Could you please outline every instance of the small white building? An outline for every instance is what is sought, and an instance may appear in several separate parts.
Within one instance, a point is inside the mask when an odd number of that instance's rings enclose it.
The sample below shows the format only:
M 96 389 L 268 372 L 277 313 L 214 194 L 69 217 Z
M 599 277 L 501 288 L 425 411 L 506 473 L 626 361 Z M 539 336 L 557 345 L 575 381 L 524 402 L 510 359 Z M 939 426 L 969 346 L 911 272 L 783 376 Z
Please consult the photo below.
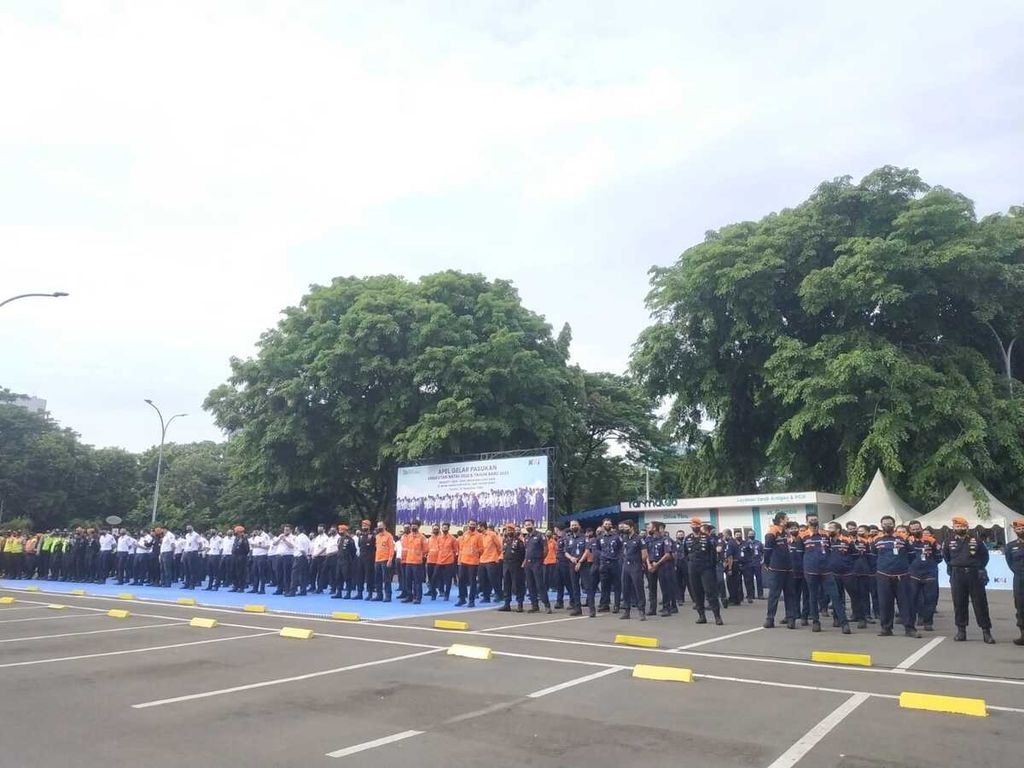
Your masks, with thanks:
M 783 511 L 791 521 L 804 522 L 808 513 L 816 513 L 823 523 L 838 517 L 849 509 L 854 501 L 836 494 L 805 491 L 800 492 L 678 499 L 645 499 L 620 502 L 620 514 L 625 517 L 635 517 L 641 526 L 651 521 L 663 521 L 671 535 L 681 528 L 689 531 L 690 518 L 697 517 L 714 525 L 718 531 L 726 529 L 746 533 L 752 530 L 760 540 L 771 524 L 774 515 Z

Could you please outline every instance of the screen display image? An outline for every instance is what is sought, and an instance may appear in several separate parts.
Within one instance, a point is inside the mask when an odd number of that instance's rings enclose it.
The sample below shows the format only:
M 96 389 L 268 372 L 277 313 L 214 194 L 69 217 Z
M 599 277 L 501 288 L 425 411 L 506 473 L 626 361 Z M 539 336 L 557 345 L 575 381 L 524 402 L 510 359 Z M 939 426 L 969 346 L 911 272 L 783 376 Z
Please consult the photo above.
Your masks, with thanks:
M 426 526 L 448 522 L 458 529 L 471 520 L 491 523 L 496 526 L 511 522 L 521 524 L 527 518 L 535 519 L 539 528 L 547 524 L 548 457 L 544 454 L 524 457 L 489 459 L 404 467 L 399 468 L 397 486 L 397 521 L 399 525 L 418 519 Z

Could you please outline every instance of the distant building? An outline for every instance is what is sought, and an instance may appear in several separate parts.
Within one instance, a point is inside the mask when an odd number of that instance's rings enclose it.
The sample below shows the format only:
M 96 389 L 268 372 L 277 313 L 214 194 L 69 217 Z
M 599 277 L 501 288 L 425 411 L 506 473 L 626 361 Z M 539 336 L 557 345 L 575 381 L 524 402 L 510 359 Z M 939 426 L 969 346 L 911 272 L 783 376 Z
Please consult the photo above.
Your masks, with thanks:
M 43 399 L 24 395 L 16 395 L 12 404 L 34 413 L 41 413 L 46 411 L 47 401 Z

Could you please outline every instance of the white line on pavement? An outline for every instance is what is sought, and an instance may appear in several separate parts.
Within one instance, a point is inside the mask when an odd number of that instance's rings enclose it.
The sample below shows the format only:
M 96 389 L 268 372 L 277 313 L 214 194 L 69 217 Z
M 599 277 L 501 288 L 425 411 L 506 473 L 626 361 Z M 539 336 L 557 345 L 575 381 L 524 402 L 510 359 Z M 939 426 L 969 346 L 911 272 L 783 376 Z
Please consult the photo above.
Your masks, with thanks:
M 621 671 L 622 668 L 609 668 L 572 680 L 528 694 L 528 698 L 539 698 L 581 684 L 604 677 L 617 672 Z
M 892 671 L 898 673 L 904 673 L 917 662 L 944 640 L 945 638 L 940 636 L 933 639 L 898 664 Z
M 5 668 L 27 666 L 68 661 L 72 661 L 96 658 L 150 652 L 206 644 L 254 638 L 274 634 L 278 634 L 279 630 L 268 631 L 246 635 L 212 639 L 167 645 L 117 651 L 25 661 L 0 664 L 0 669 Z
M 695 648 L 725 640 L 749 634 L 763 630 L 761 626 L 750 629 L 744 630 L 721 636 L 711 638 L 677 647 L 673 651 L 680 651 Z
M 177 622 L 125 627 L 120 627 L 107 629 L 87 631 L 13 638 L 5 639 L 0 640 L 0 643 L 7 643 L 62 638 L 86 635 L 92 635 L 104 633 L 122 632 L 172 626 L 179 626 L 185 622 L 184 620 Z
M 853 695 L 811 729 L 778 758 L 767 767 L 769 768 L 790 768 L 794 765 L 870 696 L 858 693 Z
M 132 708 L 141 709 L 228 694 L 271 686 L 301 681 L 319 677 L 401 661 L 436 653 L 441 649 L 434 649 L 401 656 L 371 661 L 284 678 L 270 680 L 199 693 L 158 700 L 132 705 Z
M 73 614 L 61 613 L 60 615 L 46 616 L 37 616 L 15 619 L 10 619 L 0 620 L 0 624 L 26 622 L 35 622 L 52 620 L 76 618 L 81 618 L 85 617 L 96 618 L 96 613 Z
M 479 632 L 484 633 L 504 630 L 509 629 L 555 623 L 578 620 L 586 617 L 580 616 L 571 616 L 571 617 L 523 623 L 519 624 L 513 624 L 488 628 L 479 630 Z
M 590 661 L 538 655 L 524 654 L 510 652 L 494 651 L 494 656 L 502 656 L 540 661 L 546 661 L 565 664 L 573 664 L 589 666 L 595 666 L 607 668 L 625 669 L 630 668 L 625 666 L 603 662 Z
M 38 610 L 44 607 L 50 603 L 37 603 L 37 604 L 14 607 L 8 607 L 0 608 L 0 614 L 2 614 L 20 611 L 33 610 Z M 19 602 L 27 602 L 22 600 Z
M 861 694 L 878 698 L 893 699 L 899 699 L 898 695 L 818 686 L 770 681 L 736 677 L 715 675 L 700 673 L 694 673 L 695 678 L 734 683 L 799 690 L 850 695 Z
M 413 730 L 408 730 L 402 732 L 327 753 L 326 757 L 339 758 L 344 757 L 364 751 L 420 735 L 424 732 Z

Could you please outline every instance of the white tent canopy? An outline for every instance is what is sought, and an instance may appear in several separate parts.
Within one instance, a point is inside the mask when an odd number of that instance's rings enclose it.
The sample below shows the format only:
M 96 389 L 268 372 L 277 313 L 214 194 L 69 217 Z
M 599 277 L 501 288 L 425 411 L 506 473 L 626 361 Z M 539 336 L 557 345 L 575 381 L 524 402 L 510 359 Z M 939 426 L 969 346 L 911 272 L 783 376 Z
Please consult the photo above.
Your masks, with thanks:
M 945 527 L 952 527 L 952 517 L 959 516 L 966 519 L 970 528 L 981 527 L 987 528 L 998 527 L 1006 528 L 1015 520 L 1023 517 L 998 500 L 985 487 L 980 488 L 989 501 L 989 517 L 984 519 L 978 514 L 973 496 L 961 480 L 944 501 L 934 510 L 919 519 L 923 526 L 935 530 Z
M 902 524 L 914 519 L 918 516 L 917 512 L 912 508 L 892 490 L 881 471 L 877 470 L 864 495 L 852 508 L 835 520 L 845 526 L 846 522 L 853 521 L 859 524 L 877 524 L 882 516 L 889 515 L 895 518 L 897 524 Z

